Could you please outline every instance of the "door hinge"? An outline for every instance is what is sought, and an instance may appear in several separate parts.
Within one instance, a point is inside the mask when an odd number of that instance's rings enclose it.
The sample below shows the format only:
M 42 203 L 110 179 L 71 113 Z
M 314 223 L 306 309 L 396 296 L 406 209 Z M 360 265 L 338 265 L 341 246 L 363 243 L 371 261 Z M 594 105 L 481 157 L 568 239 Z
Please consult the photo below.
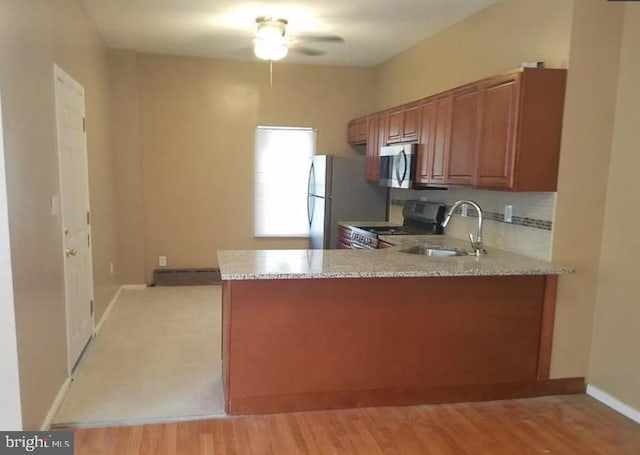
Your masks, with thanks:
M 90 246 L 90 234 L 87 234 L 87 244 L 89 248 Z
M 87 225 L 90 225 L 90 213 L 88 210 L 86 213 L 86 219 Z
M 94 302 L 92 299 L 90 302 L 90 313 L 92 317 L 94 313 Z
M 86 132 L 86 118 L 84 117 L 83 116 L 82 123 L 83 132 Z

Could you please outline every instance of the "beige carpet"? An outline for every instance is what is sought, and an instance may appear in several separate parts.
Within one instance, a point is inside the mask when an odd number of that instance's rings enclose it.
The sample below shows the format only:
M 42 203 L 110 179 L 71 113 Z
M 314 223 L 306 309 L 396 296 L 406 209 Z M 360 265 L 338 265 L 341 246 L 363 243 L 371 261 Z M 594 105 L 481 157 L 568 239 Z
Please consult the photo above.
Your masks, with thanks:
M 223 415 L 220 350 L 221 336 L 221 286 L 199 286 L 194 287 L 162 287 L 123 291 L 97 337 L 89 348 L 64 401 L 54 419 L 53 426 L 91 426 L 190 419 L 191 417 Z

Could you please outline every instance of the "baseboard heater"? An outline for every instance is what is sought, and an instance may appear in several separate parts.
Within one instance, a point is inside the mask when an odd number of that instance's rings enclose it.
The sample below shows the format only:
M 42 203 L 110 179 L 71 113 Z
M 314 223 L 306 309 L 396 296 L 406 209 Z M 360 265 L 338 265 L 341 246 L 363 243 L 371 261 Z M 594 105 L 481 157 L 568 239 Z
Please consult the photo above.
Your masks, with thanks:
M 154 286 L 177 286 L 204 285 L 221 284 L 220 268 L 182 268 L 178 269 L 154 269 Z

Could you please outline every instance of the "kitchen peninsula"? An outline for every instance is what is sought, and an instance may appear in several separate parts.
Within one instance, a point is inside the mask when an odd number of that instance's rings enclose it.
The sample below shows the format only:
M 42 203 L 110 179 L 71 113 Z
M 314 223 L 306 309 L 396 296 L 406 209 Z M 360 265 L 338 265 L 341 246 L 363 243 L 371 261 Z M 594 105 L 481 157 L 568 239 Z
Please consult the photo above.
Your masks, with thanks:
M 557 275 L 572 272 L 568 268 L 490 248 L 486 256 L 427 257 L 402 253 L 397 247 L 383 250 L 295 250 L 219 251 L 218 256 L 223 282 L 223 376 L 226 412 L 230 415 L 354 407 L 500 399 L 584 391 L 584 378 L 549 379 L 549 373 Z M 428 244 L 466 249 L 467 243 L 443 235 Z

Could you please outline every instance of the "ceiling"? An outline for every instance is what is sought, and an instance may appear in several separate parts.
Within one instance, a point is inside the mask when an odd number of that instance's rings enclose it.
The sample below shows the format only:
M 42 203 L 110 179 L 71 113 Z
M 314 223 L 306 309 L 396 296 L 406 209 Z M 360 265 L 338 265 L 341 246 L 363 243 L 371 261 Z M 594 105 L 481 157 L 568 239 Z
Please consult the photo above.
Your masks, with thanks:
M 250 47 L 255 29 L 255 17 L 260 16 L 283 17 L 289 21 L 287 34 L 319 33 L 341 35 L 345 40 L 345 44 L 325 43 L 309 46 L 328 52 L 325 56 L 313 57 L 292 53 L 284 60 L 291 62 L 327 65 L 375 66 L 413 45 L 493 3 L 498 0 L 336 0 L 260 1 L 256 2 L 233 0 L 82 0 L 109 47 L 135 50 L 140 52 L 231 59 L 254 60 Z

